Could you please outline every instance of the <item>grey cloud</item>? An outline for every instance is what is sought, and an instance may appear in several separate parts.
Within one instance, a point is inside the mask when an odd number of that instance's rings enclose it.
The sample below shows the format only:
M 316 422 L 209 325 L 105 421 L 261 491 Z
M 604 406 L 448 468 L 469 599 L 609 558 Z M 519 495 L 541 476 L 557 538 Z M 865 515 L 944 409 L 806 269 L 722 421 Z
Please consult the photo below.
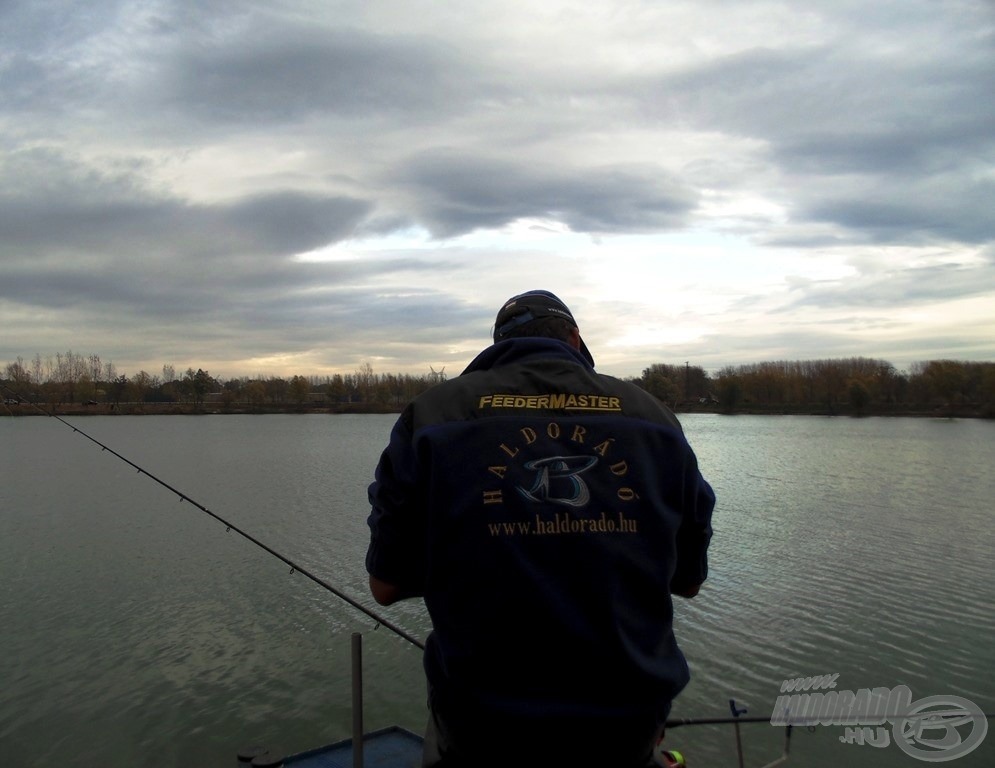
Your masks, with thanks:
M 807 307 L 834 308 L 845 307 L 895 308 L 988 294 L 995 281 L 995 264 L 969 265 L 951 263 L 890 271 L 874 269 L 850 278 L 830 281 L 818 281 L 791 279 L 788 284 L 793 294 L 801 294 L 780 309 L 781 313 Z
M 99 173 L 83 165 L 44 153 L 27 158 L 16 158 L 0 176 L 6 190 L 0 193 L 0 255 L 6 260 L 37 257 L 43 254 L 86 254 L 87 261 L 109 262 L 159 260 L 272 258 L 314 249 L 348 237 L 373 208 L 370 202 L 353 198 L 287 190 L 267 192 L 226 203 L 194 204 L 172 197 L 158 196 L 142 188 L 137 175 Z M 61 185 L 52 187 L 42 180 L 50 178 L 60 179 Z
M 846 229 L 845 238 L 858 241 L 905 242 L 932 238 L 974 243 L 995 237 L 995 219 L 985 211 L 995 197 L 991 182 L 977 172 L 978 166 L 995 167 L 995 99 L 995 55 L 991 16 L 976 5 L 964 4 L 957 13 L 936 15 L 934 8 L 910 2 L 908 9 L 878 9 L 875 21 L 859 28 L 843 16 L 830 17 L 836 28 L 833 42 L 801 47 L 756 48 L 711 60 L 681 72 L 654 76 L 637 91 L 638 104 L 650 104 L 650 114 L 660 122 L 687 125 L 764 143 L 763 155 L 781 182 L 757 175 L 755 169 L 723 181 L 745 187 L 789 188 L 793 221 L 827 221 Z
M 698 202 L 694 191 L 654 167 L 606 167 L 562 169 L 521 161 L 490 160 L 455 153 L 439 152 L 420 155 L 406 162 L 390 180 L 409 188 L 411 203 L 436 236 L 451 236 L 486 227 L 499 227 L 522 217 L 544 217 L 561 221 L 575 231 L 596 232 L 639 232 L 676 229 L 684 224 Z
M 895 242 L 912 243 L 951 240 L 967 243 L 983 243 L 995 239 L 995 217 L 991 214 L 995 193 L 995 181 L 950 177 L 937 184 L 925 179 L 903 185 L 898 178 L 875 190 L 855 184 L 851 194 L 845 198 L 835 195 L 826 195 L 819 199 L 801 199 L 795 214 L 811 221 L 832 222 L 846 227 L 860 239 L 869 242 Z
M 220 40 L 210 46 L 186 45 L 163 63 L 163 74 L 169 100 L 212 119 L 240 122 L 254 120 L 284 122 L 315 114 L 346 119 L 370 116 L 380 117 L 446 109 L 457 96 L 463 97 L 467 63 L 457 61 L 446 43 L 432 39 L 379 35 L 355 29 L 327 29 L 285 25 L 254 29 L 238 37 Z
M 483 337 L 492 319 L 490 308 L 480 307 L 449 293 L 445 289 L 412 291 L 403 284 L 403 272 L 414 265 L 403 262 L 379 266 L 380 273 L 389 268 L 385 284 L 374 290 L 357 286 L 331 293 L 323 300 L 304 308 L 302 317 L 310 328 L 335 326 L 339 334 L 345 330 L 357 340 L 383 339 L 385 333 L 396 336 L 396 341 L 407 343 L 445 343 L 452 340 L 454 333 L 463 334 L 468 329 L 479 329 Z M 449 266 L 436 268 L 440 276 L 451 276 L 465 267 Z
M 0 31 L 5 21 L 18 35 L 0 33 L 6 56 L 0 56 L 0 89 L 5 111 L 36 119 L 100 120 L 105 126 L 120 117 L 125 121 L 114 129 L 162 136 L 172 143 L 181 135 L 249 131 L 270 124 L 289 124 L 316 116 L 325 121 L 435 119 L 474 97 L 484 75 L 448 41 L 437 37 L 374 32 L 350 26 L 348 12 L 332 22 L 300 17 L 263 5 L 211 3 L 199 8 L 189 4 L 147 9 L 124 3 L 90 3 L 82 13 L 80 4 L 31 4 L 16 10 L 0 11 Z
M 977 34 L 973 27 L 952 28 L 947 38 L 951 45 L 940 51 L 915 51 L 916 40 L 926 30 L 905 24 L 907 40 L 890 55 L 881 55 L 880 30 L 854 30 L 854 37 L 837 39 L 838 44 L 776 49 L 755 48 L 712 59 L 683 71 L 655 76 L 635 93 L 656 117 L 770 141 L 773 155 L 784 161 L 803 164 L 823 172 L 886 170 L 904 174 L 914 168 L 935 169 L 939 149 L 941 163 L 957 159 L 950 148 L 992 148 L 991 124 L 995 114 L 995 105 L 988 96 L 995 87 L 991 39 Z
M 89 100 L 107 86 L 108 72 L 80 53 L 105 29 L 113 25 L 117 11 L 113 4 L 95 2 L 87 5 L 86 13 L 78 13 L 78 4 L 53 2 L 0 2 L 0 95 L 4 111 L 24 111 L 29 113 L 62 112 L 70 105 Z
M 10 292 L 10 302 L 47 310 L 55 308 L 65 317 L 72 317 L 74 346 L 79 347 L 96 338 L 91 349 L 107 359 L 142 356 L 134 347 L 147 345 L 167 358 L 186 360 L 195 355 L 206 368 L 222 360 L 319 352 L 328 366 L 341 366 L 348 360 L 361 360 L 382 349 L 397 346 L 436 360 L 440 349 L 469 328 L 480 328 L 480 337 L 485 336 L 493 308 L 477 306 L 445 291 L 411 291 L 405 279 L 413 272 L 438 272 L 440 281 L 469 266 L 449 263 L 429 264 L 403 257 L 391 260 L 335 263 L 286 263 L 269 270 L 211 275 L 195 271 L 142 272 L 90 272 L 68 268 L 45 276 L 20 270 L 5 274 L 4 293 Z M 26 354 L 52 354 L 53 350 L 26 350 Z M 239 370 L 227 374 L 252 374 L 256 372 Z
M 0 295 L 12 302 L 43 308 L 58 308 L 80 304 L 93 306 L 97 312 L 125 312 L 148 316 L 176 316 L 195 321 L 247 313 L 275 312 L 275 308 L 285 304 L 291 307 L 301 300 L 301 291 L 324 283 L 345 285 L 374 273 L 373 266 L 356 263 L 325 265 L 275 263 L 266 268 L 237 265 L 223 269 L 208 269 L 196 264 L 185 264 L 164 269 L 160 266 L 137 263 L 129 268 L 118 268 L 113 264 L 95 267 L 84 263 L 66 262 L 57 267 L 42 270 L 19 266 L 6 269 Z M 317 304 L 313 298 L 307 303 Z
M 372 204 L 366 201 L 350 198 L 287 191 L 256 195 L 228 206 L 213 206 L 207 210 L 208 217 L 213 213 L 234 232 L 243 233 L 240 239 L 247 240 L 265 252 L 283 254 L 297 253 L 323 246 L 348 237 L 372 208 Z
M 844 247 L 865 244 L 983 244 L 995 238 L 993 168 L 995 164 L 995 63 L 990 3 L 917 0 L 868 4 L 812 2 L 799 11 L 780 6 L 729 4 L 744 29 L 707 39 L 733 54 L 690 46 L 657 56 L 651 44 L 660 22 L 698 26 L 723 17 L 720 1 L 694 4 L 695 20 L 683 21 L 684 6 L 638 16 L 649 24 L 637 32 L 612 26 L 594 33 L 563 18 L 593 55 L 560 60 L 566 40 L 509 11 L 492 30 L 476 26 L 492 14 L 486 3 L 469 8 L 454 22 L 449 9 L 401 8 L 388 20 L 361 1 L 320 7 L 282 3 L 5 3 L 0 0 L 0 263 L 6 339 L 24 315 L 72 308 L 55 333 L 66 339 L 87 328 L 106 328 L 105 344 L 115 344 L 122 331 L 167 346 L 202 338 L 228 358 L 358 343 L 357 350 L 445 345 L 458 327 L 484 338 L 493 313 L 445 292 L 412 292 L 423 276 L 438 274 L 439 285 L 465 266 L 487 261 L 488 275 L 508 267 L 469 247 L 443 266 L 435 254 L 377 252 L 369 261 L 300 264 L 288 256 L 349 238 L 361 240 L 424 227 L 440 238 L 529 218 L 551 218 L 581 233 L 647 233 L 685 229 L 750 237 L 755 246 Z M 982 295 L 993 272 L 965 266 L 880 272 L 871 264 L 852 280 L 796 285 L 787 300 L 817 319 L 821 307 L 887 316 L 887 306 Z M 205 168 L 217 174 L 203 194 L 250 187 L 262 193 L 206 204 L 178 196 L 167 184 Z M 771 22 L 797 14 L 799 34 Z M 410 17 L 414 14 L 449 13 L 446 24 Z M 845 334 L 839 348 L 851 355 L 856 340 Z M 549 34 L 555 54 L 533 45 Z M 237 152 L 245 166 L 230 168 Z

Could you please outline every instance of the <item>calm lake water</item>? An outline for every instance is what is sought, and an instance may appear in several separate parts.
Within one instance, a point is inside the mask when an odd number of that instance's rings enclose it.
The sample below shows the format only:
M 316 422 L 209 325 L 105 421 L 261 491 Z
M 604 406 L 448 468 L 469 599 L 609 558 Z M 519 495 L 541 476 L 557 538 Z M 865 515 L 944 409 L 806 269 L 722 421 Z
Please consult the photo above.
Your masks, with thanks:
M 16 766 L 233 766 L 239 746 L 272 743 L 290 754 L 350 736 L 350 636 L 363 632 L 366 729 L 396 724 L 421 732 L 426 716 L 421 652 L 272 557 L 52 418 L 0 418 L 0 764 Z M 718 497 L 709 582 L 696 599 L 677 604 L 676 629 L 694 680 L 674 705 L 673 717 L 728 717 L 730 697 L 754 715 L 770 717 L 783 679 L 836 673 L 839 690 L 908 685 L 914 696 L 961 695 L 988 712 L 995 711 L 995 525 L 995 423 L 959 420 L 686 416 L 681 420 Z M 395 417 L 391 415 L 89 417 L 73 423 L 124 456 L 416 635 L 424 638 L 429 622 L 417 601 L 381 610 L 368 598 L 363 560 L 368 536 L 366 487 Z M 892 743 L 885 747 L 843 743 L 841 725 L 794 729 L 788 766 L 922 766 Z M 735 734 L 728 725 L 674 728 L 667 739 L 696 766 L 736 766 Z M 747 766 L 760 767 L 780 755 L 784 731 L 758 723 L 741 726 Z M 952 763 L 958 766 L 995 766 L 995 731 L 976 751 Z

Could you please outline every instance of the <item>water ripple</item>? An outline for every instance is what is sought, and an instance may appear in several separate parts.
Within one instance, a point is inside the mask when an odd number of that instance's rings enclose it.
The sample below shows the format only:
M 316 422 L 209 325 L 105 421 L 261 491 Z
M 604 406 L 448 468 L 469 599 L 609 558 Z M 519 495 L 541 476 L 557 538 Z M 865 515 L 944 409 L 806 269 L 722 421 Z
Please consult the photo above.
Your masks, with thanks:
M 349 735 L 350 636 L 362 630 L 367 672 L 367 726 L 401 725 L 419 731 L 425 720 L 424 680 L 418 651 L 250 545 L 82 443 L 66 439 L 46 420 L 19 419 L 3 426 L 18 451 L 0 471 L 0 606 L 6 622 L 0 641 L 0 674 L 8 695 L 0 707 L 0 742 L 10 765 L 198 765 L 230 763 L 233 750 L 252 739 L 302 750 Z M 770 715 L 783 679 L 839 672 L 839 688 L 909 685 L 916 697 L 956 693 L 995 710 L 995 583 L 989 575 L 995 557 L 993 424 L 918 420 L 688 417 L 684 426 L 718 495 L 710 578 L 697 598 L 675 604 L 675 628 L 692 670 L 692 683 L 674 704 L 675 716 L 727 716 L 730 697 L 756 715 Z M 89 423 L 104 438 L 351 595 L 365 595 L 366 482 L 388 435 L 393 417 L 95 418 Z M 815 768 L 907 765 L 898 749 L 847 748 L 829 728 L 795 736 L 792 762 Z M 727 728 L 699 728 L 674 732 L 697 765 L 734 765 L 734 738 Z M 744 729 L 749 765 L 761 765 L 780 754 L 782 734 L 768 726 Z M 428 632 L 428 620 L 420 603 L 402 603 L 385 614 L 419 637 Z M 33 481 L 40 466 L 59 468 L 42 482 Z

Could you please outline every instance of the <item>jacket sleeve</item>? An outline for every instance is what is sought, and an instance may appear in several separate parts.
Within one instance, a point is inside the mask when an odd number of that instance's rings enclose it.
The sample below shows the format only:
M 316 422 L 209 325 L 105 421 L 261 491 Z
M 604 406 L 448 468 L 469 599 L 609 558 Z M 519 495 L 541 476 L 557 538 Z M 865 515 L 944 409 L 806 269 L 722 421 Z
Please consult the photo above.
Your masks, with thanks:
M 689 451 L 690 455 L 685 468 L 684 482 L 685 486 L 682 521 L 676 537 L 677 565 L 671 584 L 671 592 L 680 592 L 701 584 L 706 580 L 708 572 L 707 551 L 712 534 L 711 518 L 716 501 L 714 491 L 700 473 L 694 455 Z
M 417 458 L 413 447 L 410 406 L 396 423 L 392 431 L 389 444 L 381 456 L 374 479 L 368 490 L 371 512 L 368 520 L 371 536 L 366 558 L 366 566 L 368 573 L 385 582 L 399 587 L 405 596 L 418 596 L 423 593 L 425 577 L 426 547 L 426 515 L 417 475 Z

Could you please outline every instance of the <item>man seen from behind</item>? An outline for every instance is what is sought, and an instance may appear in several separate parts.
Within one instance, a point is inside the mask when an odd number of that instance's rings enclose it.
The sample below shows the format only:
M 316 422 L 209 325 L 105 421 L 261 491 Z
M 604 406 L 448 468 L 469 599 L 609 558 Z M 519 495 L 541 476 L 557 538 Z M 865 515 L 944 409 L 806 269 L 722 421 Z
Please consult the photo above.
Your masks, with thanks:
M 433 624 L 424 655 L 430 714 L 425 743 L 425 766 L 552 766 L 622 768 L 646 766 L 674 699 L 689 681 L 688 665 L 674 638 L 672 595 L 693 598 L 706 578 L 714 495 L 674 414 L 641 387 L 598 373 L 569 308 L 552 293 L 535 290 L 512 298 L 497 312 L 492 345 L 482 351 L 459 377 L 436 385 L 408 405 L 395 425 L 369 490 L 371 539 L 366 560 L 372 594 L 381 605 L 422 596 Z

